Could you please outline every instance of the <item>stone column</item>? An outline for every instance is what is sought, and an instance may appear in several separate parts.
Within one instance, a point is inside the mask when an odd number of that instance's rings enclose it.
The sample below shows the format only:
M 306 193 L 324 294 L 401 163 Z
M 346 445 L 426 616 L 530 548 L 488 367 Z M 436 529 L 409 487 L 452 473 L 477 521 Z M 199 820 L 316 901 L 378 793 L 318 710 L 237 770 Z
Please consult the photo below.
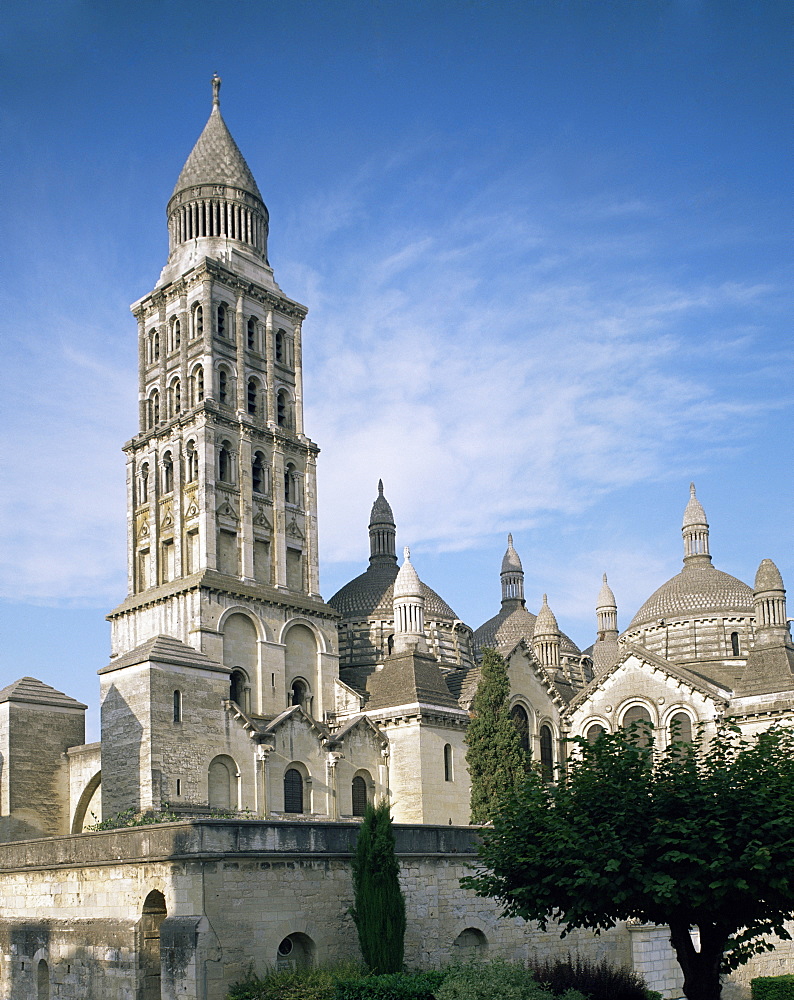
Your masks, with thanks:
M 273 310 L 269 309 L 266 314 L 265 323 L 265 346 L 266 368 L 266 420 L 269 427 L 275 423 L 275 391 L 274 368 L 275 361 L 274 346 L 274 325 Z
M 303 413 L 303 392 L 302 369 L 302 331 L 301 322 L 297 321 L 294 328 L 294 361 L 295 383 L 295 400 L 294 404 L 295 416 L 295 431 L 298 436 L 302 436 L 304 432 Z

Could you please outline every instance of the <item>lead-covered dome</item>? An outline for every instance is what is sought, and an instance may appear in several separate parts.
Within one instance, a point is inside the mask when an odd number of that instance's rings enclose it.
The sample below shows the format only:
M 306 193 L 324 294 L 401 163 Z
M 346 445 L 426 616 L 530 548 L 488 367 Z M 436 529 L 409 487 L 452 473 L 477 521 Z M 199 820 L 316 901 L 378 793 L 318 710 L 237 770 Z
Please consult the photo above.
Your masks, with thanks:
M 492 648 L 506 653 L 513 648 L 523 639 L 531 645 L 536 625 L 536 616 L 530 612 L 522 605 L 510 607 L 503 607 L 499 613 L 475 630 L 473 640 L 475 651 L 478 655 L 485 648 Z M 564 633 L 560 632 L 560 650 L 563 655 L 579 655 L 580 651 L 574 642 Z
M 391 618 L 394 598 L 394 585 L 399 569 L 396 563 L 385 565 L 381 563 L 372 565 L 363 573 L 341 588 L 327 603 L 342 615 L 343 619 L 355 619 L 373 617 Z M 438 594 L 420 580 L 421 593 L 425 601 L 425 617 L 453 621 L 457 620 L 456 614 Z
M 693 566 L 685 566 L 683 570 L 656 590 L 636 613 L 627 630 L 669 619 L 712 617 L 723 617 L 737 614 L 744 615 L 753 613 L 753 590 L 738 579 L 713 567 L 709 562 Z

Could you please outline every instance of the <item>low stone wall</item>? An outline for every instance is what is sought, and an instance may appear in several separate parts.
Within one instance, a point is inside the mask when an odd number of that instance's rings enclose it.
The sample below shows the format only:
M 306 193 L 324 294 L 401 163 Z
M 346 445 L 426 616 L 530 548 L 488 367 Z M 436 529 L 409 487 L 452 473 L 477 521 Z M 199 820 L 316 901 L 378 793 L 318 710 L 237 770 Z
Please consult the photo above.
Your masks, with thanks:
M 52 997 L 73 1000 L 223 1000 L 228 986 L 253 968 L 257 971 L 304 956 L 319 962 L 360 958 L 355 929 L 349 914 L 352 901 L 350 862 L 358 824 L 340 823 L 199 820 L 0 845 L 0 1000 L 26 1000 L 37 995 L 38 976 L 46 976 Z M 521 959 L 581 954 L 618 965 L 633 965 L 666 997 L 680 997 L 680 978 L 664 929 L 620 926 L 597 937 L 582 931 L 561 939 L 555 928 L 542 932 L 518 919 L 502 919 L 496 903 L 463 891 L 458 883 L 476 854 L 476 834 L 470 828 L 396 826 L 395 833 L 408 914 L 406 961 L 409 966 L 430 967 L 478 953 Z M 777 971 L 787 953 L 759 960 Z M 278 953 L 285 940 L 294 949 L 289 957 Z

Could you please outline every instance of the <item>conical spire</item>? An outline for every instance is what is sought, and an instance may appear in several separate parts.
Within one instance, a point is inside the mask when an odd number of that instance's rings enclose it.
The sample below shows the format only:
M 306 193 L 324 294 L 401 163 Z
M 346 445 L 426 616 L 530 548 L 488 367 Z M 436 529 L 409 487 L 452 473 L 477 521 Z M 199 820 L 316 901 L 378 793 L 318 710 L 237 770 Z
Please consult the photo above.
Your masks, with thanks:
M 379 479 L 378 486 L 378 495 L 373 504 L 369 524 L 370 550 L 370 563 L 377 562 L 396 563 L 396 528 L 391 507 L 384 495 L 383 481 Z
M 424 630 L 424 609 L 425 603 L 422 585 L 417 573 L 410 560 L 410 549 L 404 547 L 404 561 L 395 579 L 393 591 L 393 604 L 395 628 L 394 643 L 394 653 L 413 651 L 427 652 L 427 647 Z
M 167 208 L 171 253 L 200 239 L 216 240 L 215 244 L 206 245 L 206 250 L 211 252 L 230 239 L 245 245 L 258 256 L 267 259 L 268 212 L 253 175 L 221 115 L 219 93 L 221 81 L 217 74 L 212 78 L 213 98 L 210 116 L 181 171 Z
M 502 563 L 501 570 L 502 600 L 503 605 L 507 602 L 519 602 L 522 606 L 524 603 L 524 575 L 521 561 L 513 545 L 512 534 L 508 534 L 508 545 Z
M 786 614 L 785 590 L 780 572 L 772 560 L 764 559 L 760 564 L 755 578 L 754 595 L 755 629 L 756 646 L 769 645 L 786 641 L 789 636 L 789 627 Z
M 537 616 L 533 637 L 533 649 L 539 661 L 546 667 L 555 668 L 560 665 L 560 633 L 556 618 L 548 604 L 547 596 L 544 592 L 542 606 Z
M 684 565 L 697 565 L 712 561 L 709 551 L 709 528 L 703 506 L 697 498 L 695 490 L 695 483 L 690 483 L 690 498 L 685 509 L 682 526 L 682 532 L 684 543 Z
M 598 639 L 608 638 L 607 633 L 614 633 L 615 638 L 617 634 L 617 608 L 614 594 L 606 579 L 608 574 L 604 573 L 601 587 L 597 599 L 596 611 L 598 624 Z

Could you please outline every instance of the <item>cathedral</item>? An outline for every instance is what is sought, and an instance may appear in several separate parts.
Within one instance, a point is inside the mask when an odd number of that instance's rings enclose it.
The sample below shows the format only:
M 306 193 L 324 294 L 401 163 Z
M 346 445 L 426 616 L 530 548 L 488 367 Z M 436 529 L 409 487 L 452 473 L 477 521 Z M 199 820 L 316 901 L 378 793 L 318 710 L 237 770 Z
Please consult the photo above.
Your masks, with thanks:
M 35 901 L 1 905 L 0 997 L 50 996 L 49 982 L 61 983 L 60 996 L 218 998 L 245 966 L 239 944 L 207 900 L 209 871 L 238 871 L 246 856 L 271 901 L 275 869 L 292 850 L 339 865 L 367 803 L 387 797 L 413 855 L 444 865 L 470 834 L 465 736 L 484 649 L 496 648 L 508 663 L 512 716 L 524 746 L 551 779 L 565 764 L 567 742 L 644 720 L 662 741 L 731 716 L 748 734 L 794 716 L 794 655 L 781 576 L 771 559 L 762 559 L 752 587 L 713 566 L 706 514 L 692 484 L 682 513 L 683 568 L 653 593 L 621 632 L 616 600 L 605 575 L 594 591 L 593 645 L 582 651 L 560 628 L 546 597 L 535 611 L 526 606 L 521 559 L 509 536 L 501 567 L 501 608 L 473 630 L 423 580 L 406 547 L 398 557 L 397 520 L 380 481 L 369 521 L 370 564 L 326 602 L 319 592 L 316 485 L 318 448 L 303 426 L 302 327 L 308 309 L 281 291 L 268 258 L 269 215 L 255 179 L 221 116 L 217 76 L 209 118 L 178 178 L 166 210 L 170 253 L 154 289 L 131 306 L 138 334 L 138 425 L 126 454 L 128 594 L 111 613 L 111 661 L 100 669 L 101 741 L 85 745 L 84 704 L 28 676 L 0 690 L 0 868 L 17 887 L 41 877 Z M 332 929 L 345 921 L 322 893 L 319 908 L 283 921 L 294 901 L 249 925 L 263 964 L 346 954 Z M 417 942 L 415 960 L 440 961 L 453 945 L 522 954 L 524 931 L 452 888 L 447 942 Z M 118 833 L 90 832 L 104 819 L 167 811 L 181 827 L 136 827 L 134 848 Z M 89 919 L 110 959 L 90 958 L 88 945 L 64 944 L 65 925 Z M 118 905 L 82 872 L 117 866 Z M 628 931 L 609 956 L 631 957 Z M 113 972 L 132 992 L 101 986 Z M 234 844 L 218 835 L 238 816 Z

